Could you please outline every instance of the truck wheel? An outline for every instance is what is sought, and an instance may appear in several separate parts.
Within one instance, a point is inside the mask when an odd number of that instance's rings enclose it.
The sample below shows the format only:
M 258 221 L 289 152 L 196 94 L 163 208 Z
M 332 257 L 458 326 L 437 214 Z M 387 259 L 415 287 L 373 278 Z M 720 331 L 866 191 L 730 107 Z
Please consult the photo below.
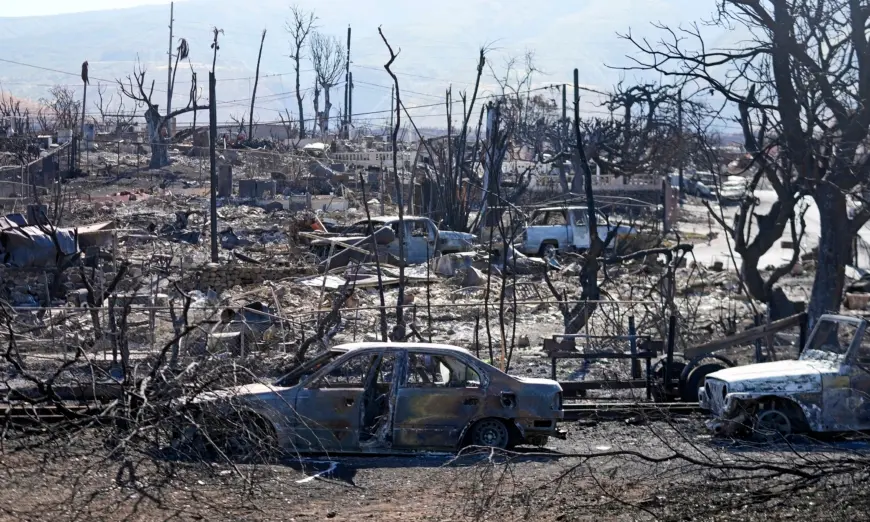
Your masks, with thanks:
M 757 411 L 753 424 L 753 433 L 755 437 L 765 440 L 770 440 L 791 435 L 793 430 L 791 421 L 786 413 L 775 408 Z
M 556 245 L 550 244 L 542 245 L 539 251 L 540 256 L 544 258 L 552 258 L 556 255 L 557 249 Z
M 698 389 L 703 386 L 707 375 L 726 368 L 722 364 L 712 363 L 708 363 L 699 366 L 691 370 L 685 383 L 680 392 L 682 401 L 687 402 L 698 402 Z
M 803 412 L 799 405 L 789 400 L 781 399 L 775 399 L 769 402 L 764 401 L 755 412 L 751 425 L 753 437 L 761 440 L 768 441 L 810 431 L 810 429 Z

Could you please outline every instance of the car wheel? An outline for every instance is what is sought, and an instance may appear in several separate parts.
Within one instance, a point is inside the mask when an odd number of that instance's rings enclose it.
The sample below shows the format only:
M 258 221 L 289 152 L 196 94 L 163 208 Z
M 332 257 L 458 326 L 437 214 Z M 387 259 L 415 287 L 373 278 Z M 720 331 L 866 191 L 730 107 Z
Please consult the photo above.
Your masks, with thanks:
M 698 366 L 691 370 L 687 378 L 680 391 L 682 401 L 687 402 L 698 402 L 698 389 L 705 384 L 706 376 L 714 372 L 724 369 L 725 365 L 714 363 L 709 363 Z
M 757 412 L 753 424 L 753 432 L 755 436 L 765 440 L 770 440 L 783 437 L 787 437 L 793 433 L 793 428 L 792 423 L 787 413 L 775 408 L 771 408 Z
M 510 433 L 506 425 L 499 419 L 490 418 L 479 421 L 473 426 L 471 434 L 471 443 L 475 446 L 489 447 L 503 449 L 508 447 L 510 440 Z
M 245 462 L 270 461 L 278 454 L 277 437 L 271 423 L 256 414 L 244 414 L 239 418 L 222 419 L 222 424 L 211 437 L 212 443 L 216 445 L 215 450 L 219 457 L 221 452 L 226 457 Z
M 541 257 L 546 258 L 552 258 L 556 256 L 557 250 L 556 246 L 552 244 L 546 244 L 541 247 Z

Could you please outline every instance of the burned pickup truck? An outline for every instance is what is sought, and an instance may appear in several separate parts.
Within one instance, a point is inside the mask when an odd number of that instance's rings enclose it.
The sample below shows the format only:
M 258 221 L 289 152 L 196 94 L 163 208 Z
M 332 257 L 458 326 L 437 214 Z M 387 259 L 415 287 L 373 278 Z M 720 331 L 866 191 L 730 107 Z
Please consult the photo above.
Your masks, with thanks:
M 550 380 L 512 377 L 483 362 L 464 349 L 446 345 L 415 343 L 356 343 L 334 347 L 271 384 L 254 384 L 207 394 L 197 401 L 198 418 L 186 430 L 188 440 L 214 446 L 224 452 L 247 454 L 260 448 L 273 447 L 279 452 L 309 451 L 391 453 L 422 450 L 455 450 L 466 445 L 505 448 L 520 444 L 544 445 L 551 436 L 564 436 L 556 427 L 563 418 L 562 391 L 558 383 Z
M 387 254 L 398 262 L 400 258 L 400 219 L 396 216 L 382 216 L 360 221 L 352 224 L 342 232 L 320 236 L 311 240 L 310 245 L 315 254 L 323 260 L 337 255 L 337 259 L 329 263 L 328 267 L 333 268 L 348 263 L 343 259 L 352 257 L 352 249 L 347 246 L 368 249 L 371 242 L 369 235 L 370 226 L 375 232 L 375 242 L 385 250 Z M 404 225 L 403 246 L 404 261 L 407 265 L 424 263 L 436 255 L 470 251 L 477 238 L 472 234 L 460 232 L 439 230 L 430 218 L 411 216 L 405 216 L 403 220 Z
M 587 216 L 587 208 L 579 206 L 539 208 L 532 213 L 529 224 L 522 233 L 521 239 L 515 247 L 524 255 L 550 257 L 557 252 L 572 251 L 582 251 L 590 247 L 591 241 L 591 234 Z M 616 236 L 609 246 L 614 249 L 619 240 L 637 233 L 632 227 L 621 225 L 610 225 L 606 216 L 598 211 L 597 216 L 597 233 L 603 242 L 613 230 Z
M 870 340 L 865 337 L 867 322 L 859 318 L 835 315 L 823 315 L 815 326 L 798 360 L 770 362 L 725 369 L 707 375 L 705 385 L 699 391 L 700 407 L 711 411 L 714 418 L 707 423 L 715 433 L 726 435 L 748 433 L 767 438 L 802 432 L 838 432 L 870 429 Z

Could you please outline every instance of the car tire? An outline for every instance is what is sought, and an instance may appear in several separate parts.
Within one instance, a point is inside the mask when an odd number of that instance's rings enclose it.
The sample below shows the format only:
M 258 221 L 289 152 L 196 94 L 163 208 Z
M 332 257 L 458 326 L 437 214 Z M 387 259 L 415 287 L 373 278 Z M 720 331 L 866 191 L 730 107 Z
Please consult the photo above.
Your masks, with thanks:
M 470 445 L 475 446 L 488 447 L 500 449 L 506 449 L 510 445 L 511 439 L 511 433 L 508 427 L 502 420 L 494 418 L 486 418 L 478 421 L 473 425 L 470 434 Z
M 252 413 L 242 413 L 239 418 L 232 419 L 228 422 L 226 418 L 217 421 L 224 421 L 223 425 L 211 436 L 212 447 L 216 457 L 222 456 L 244 462 L 251 462 L 272 461 L 278 453 L 277 436 L 274 428 L 271 423 L 259 415 Z
M 539 253 L 542 258 L 551 258 L 556 256 L 557 250 L 557 246 L 552 244 L 547 244 L 541 245 Z
M 786 400 L 775 400 L 765 407 L 761 407 L 753 414 L 750 426 L 754 440 L 769 441 L 786 438 L 795 435 L 809 432 L 810 428 L 800 407 L 796 403 Z
M 691 370 L 680 392 L 682 401 L 685 402 L 698 402 L 698 389 L 703 386 L 707 375 L 720 370 L 725 369 L 725 365 L 714 363 L 709 363 L 698 366 Z

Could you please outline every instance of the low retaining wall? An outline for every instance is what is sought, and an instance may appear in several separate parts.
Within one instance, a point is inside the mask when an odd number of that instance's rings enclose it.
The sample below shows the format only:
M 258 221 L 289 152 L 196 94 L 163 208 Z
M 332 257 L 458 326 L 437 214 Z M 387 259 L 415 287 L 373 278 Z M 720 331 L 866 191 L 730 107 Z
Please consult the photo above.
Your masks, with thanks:
M 185 290 L 196 290 L 205 291 L 210 288 L 218 293 L 238 285 L 248 285 L 262 283 L 269 280 L 278 280 L 293 277 L 299 277 L 305 275 L 310 275 L 306 271 L 296 267 L 289 267 L 277 268 L 262 266 L 253 266 L 237 264 L 222 265 L 214 264 L 208 264 L 198 271 L 195 276 L 184 281 Z

